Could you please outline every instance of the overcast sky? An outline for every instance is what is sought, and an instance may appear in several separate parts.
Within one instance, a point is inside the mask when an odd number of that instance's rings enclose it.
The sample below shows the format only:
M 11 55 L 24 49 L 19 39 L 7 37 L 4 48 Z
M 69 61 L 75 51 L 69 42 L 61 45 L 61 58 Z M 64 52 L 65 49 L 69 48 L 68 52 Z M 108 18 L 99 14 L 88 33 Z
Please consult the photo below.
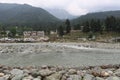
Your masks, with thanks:
M 5 3 L 15 3 L 24 4 L 24 3 L 32 5 L 37 7 L 46 8 L 54 9 L 55 8 L 63 9 L 67 10 L 70 14 L 77 15 L 81 15 L 85 14 L 89 12 L 101 11 L 112 10 L 119 10 L 120 8 L 120 0 L 0 0 L 0 2 Z

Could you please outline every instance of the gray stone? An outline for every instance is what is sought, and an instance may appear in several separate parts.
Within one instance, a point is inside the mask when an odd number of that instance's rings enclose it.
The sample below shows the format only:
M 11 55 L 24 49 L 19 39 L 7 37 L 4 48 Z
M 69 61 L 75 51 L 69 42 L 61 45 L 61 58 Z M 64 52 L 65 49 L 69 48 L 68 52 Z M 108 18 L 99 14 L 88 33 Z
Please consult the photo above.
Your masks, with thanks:
M 95 80 L 105 80 L 105 79 L 98 77 L 96 77 Z
M 76 74 L 78 72 L 74 69 L 71 69 L 67 72 L 70 74 Z
M 8 80 L 3 77 L 0 77 L 0 80 Z
M 95 77 L 93 75 L 87 74 L 86 74 L 83 79 L 84 80 L 91 80 Z
M 16 76 L 11 79 L 13 80 L 20 80 L 25 76 L 21 74 L 18 75 L 14 75 Z
M 53 72 L 48 69 L 43 69 L 39 71 L 39 74 L 42 76 L 48 76 L 52 74 Z
M 13 69 L 13 70 L 9 72 L 13 75 L 22 75 L 24 72 L 21 70 L 17 69 Z
M 115 76 L 110 76 L 112 77 L 109 77 L 105 80 L 120 80 L 120 78 Z
M 25 77 L 21 80 L 31 80 L 35 79 L 31 76 L 27 76 L 29 77 Z
M 120 69 L 119 69 L 115 71 L 114 75 L 115 75 L 119 77 L 120 77 Z
M 42 79 L 36 78 L 32 79 L 35 80 L 40 80 Z
M 67 79 L 76 80 L 81 80 L 82 79 L 80 75 L 69 75 L 71 76 Z
M 60 80 L 62 76 L 60 73 L 55 73 L 47 77 L 46 78 L 45 80 Z

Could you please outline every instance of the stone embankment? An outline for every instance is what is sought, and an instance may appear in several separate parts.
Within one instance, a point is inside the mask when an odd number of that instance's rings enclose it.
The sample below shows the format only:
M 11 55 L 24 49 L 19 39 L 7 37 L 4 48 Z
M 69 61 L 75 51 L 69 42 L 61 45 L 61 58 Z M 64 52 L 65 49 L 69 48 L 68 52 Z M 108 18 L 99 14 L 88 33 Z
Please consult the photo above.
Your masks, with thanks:
M 39 67 L 27 66 L 29 67 L 10 67 L 2 65 L 0 65 L 0 80 L 120 80 L 120 65 L 110 65 L 94 66 L 84 67 L 68 68 L 60 66 L 46 66 L 46 65 Z

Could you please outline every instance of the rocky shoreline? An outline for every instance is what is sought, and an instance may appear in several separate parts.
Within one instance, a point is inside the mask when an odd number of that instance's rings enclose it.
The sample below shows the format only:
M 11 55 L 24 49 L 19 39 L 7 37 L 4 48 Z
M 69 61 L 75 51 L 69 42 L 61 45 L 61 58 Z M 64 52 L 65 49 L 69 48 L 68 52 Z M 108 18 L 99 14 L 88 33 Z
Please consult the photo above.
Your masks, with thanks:
M 9 67 L 4 65 L 0 65 L 0 80 L 120 80 L 120 66 L 119 64 L 117 65 L 109 65 L 93 66 L 83 67 L 79 67 L 71 68 L 73 67 L 68 68 L 60 66 L 50 66 L 44 65 L 40 67 L 41 66 L 35 67 L 31 66 L 23 67 Z

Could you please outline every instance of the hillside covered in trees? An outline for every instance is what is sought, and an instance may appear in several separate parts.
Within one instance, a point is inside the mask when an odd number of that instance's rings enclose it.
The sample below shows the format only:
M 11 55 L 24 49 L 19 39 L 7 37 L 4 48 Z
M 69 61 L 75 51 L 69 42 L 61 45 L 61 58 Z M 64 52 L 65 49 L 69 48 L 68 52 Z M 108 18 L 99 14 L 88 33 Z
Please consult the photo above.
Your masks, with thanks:
M 89 13 L 85 15 L 83 15 L 77 18 L 72 20 L 73 24 L 76 24 L 81 23 L 85 21 L 91 20 L 92 19 L 96 19 L 105 20 L 105 18 L 109 16 L 113 16 L 119 18 L 120 18 L 120 10 L 115 10 L 117 11 L 109 11 L 99 12 Z
M 0 23 L 6 27 L 14 26 L 18 26 L 19 28 L 19 26 L 23 27 L 24 26 L 31 27 L 35 27 L 32 29 L 39 30 L 47 28 L 54 29 L 58 23 L 62 22 L 57 18 L 52 15 L 48 12 L 43 9 L 35 7 L 25 4 L 22 5 L 18 4 L 12 4 L 0 3 Z

